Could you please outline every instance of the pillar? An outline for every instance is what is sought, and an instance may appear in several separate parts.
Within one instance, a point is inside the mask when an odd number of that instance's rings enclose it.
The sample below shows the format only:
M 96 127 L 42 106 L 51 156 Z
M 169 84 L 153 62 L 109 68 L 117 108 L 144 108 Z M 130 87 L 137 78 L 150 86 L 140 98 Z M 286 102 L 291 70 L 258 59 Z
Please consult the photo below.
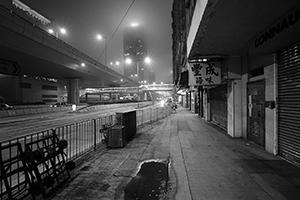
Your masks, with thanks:
M 228 110 L 227 115 L 228 120 L 227 121 L 227 131 L 229 135 L 235 138 L 243 137 L 242 136 L 242 97 L 241 99 L 242 93 L 242 81 L 240 80 L 232 80 L 228 82 L 227 89 L 228 96 L 227 105 Z
M 79 79 L 77 78 L 71 78 L 67 80 L 67 91 L 68 103 L 73 104 L 79 104 Z

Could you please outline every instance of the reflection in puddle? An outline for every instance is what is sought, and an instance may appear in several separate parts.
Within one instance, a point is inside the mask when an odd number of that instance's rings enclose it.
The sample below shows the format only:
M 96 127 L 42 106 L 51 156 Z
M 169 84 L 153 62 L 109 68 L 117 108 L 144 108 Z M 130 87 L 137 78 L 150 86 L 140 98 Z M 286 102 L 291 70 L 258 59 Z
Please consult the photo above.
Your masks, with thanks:
M 124 189 L 125 193 L 125 200 L 134 199 L 136 200 L 141 199 L 158 199 L 162 198 L 166 195 L 169 178 L 169 161 L 155 160 L 149 160 L 142 163 L 137 174 L 128 184 Z

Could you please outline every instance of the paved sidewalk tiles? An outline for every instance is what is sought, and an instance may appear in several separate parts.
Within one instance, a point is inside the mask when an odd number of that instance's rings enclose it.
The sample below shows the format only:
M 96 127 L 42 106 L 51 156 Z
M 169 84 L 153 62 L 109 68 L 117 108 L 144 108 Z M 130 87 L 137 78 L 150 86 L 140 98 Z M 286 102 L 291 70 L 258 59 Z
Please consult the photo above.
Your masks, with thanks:
M 300 191 L 300 169 L 281 159 L 266 152 L 262 148 L 243 139 L 234 139 L 228 136 L 225 131 L 213 124 L 205 121 L 184 108 L 179 108 L 176 113 L 154 124 L 144 126 L 138 130 L 136 137 L 123 148 L 115 149 L 107 149 L 103 146 L 88 155 L 80 165 L 73 171 L 71 180 L 53 195 L 52 200 L 80 200 L 85 199 L 89 200 L 108 199 L 124 199 L 124 188 L 136 175 L 141 164 L 145 161 L 150 159 L 168 161 L 170 166 L 169 194 L 162 199 L 192 200 L 215 199 L 230 200 L 239 199 L 299 199 Z

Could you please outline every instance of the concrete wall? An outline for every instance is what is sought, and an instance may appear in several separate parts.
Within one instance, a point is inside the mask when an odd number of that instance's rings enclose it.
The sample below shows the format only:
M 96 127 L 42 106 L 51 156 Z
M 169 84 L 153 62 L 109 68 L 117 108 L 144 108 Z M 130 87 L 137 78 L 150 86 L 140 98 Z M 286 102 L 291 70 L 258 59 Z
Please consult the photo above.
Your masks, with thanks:
M 26 78 L 19 76 L 14 76 L 0 75 L 0 95 L 5 98 L 6 103 L 13 104 L 28 103 L 41 102 L 45 102 L 49 104 L 53 104 L 53 103 L 57 102 L 57 96 L 58 98 L 57 91 L 57 82 L 51 82 L 43 80 L 40 80 L 32 78 Z M 51 90 L 48 86 L 50 86 Z
M 242 120 L 242 137 L 245 139 L 247 139 L 247 117 L 248 113 L 247 96 L 247 90 L 248 74 L 244 74 L 242 75 L 241 92 L 241 97 L 242 103 L 241 101 L 242 106 L 241 110 Z
M 242 93 L 242 80 L 238 79 L 234 80 L 232 80 L 228 82 L 227 92 L 228 96 L 227 106 L 228 110 L 227 117 L 228 115 L 227 126 L 227 133 L 231 136 L 235 138 L 243 137 L 242 136 L 242 97 L 241 99 Z
M 5 100 L 6 103 L 10 104 L 15 103 L 19 100 L 19 96 L 16 89 L 18 84 L 18 77 L 5 75 L 0 74 L 0 96 L 2 96 Z
M 243 130 L 242 119 L 242 110 L 243 106 L 242 101 L 242 93 L 244 90 L 242 86 L 242 75 L 241 77 L 242 71 L 242 58 L 240 57 L 233 57 L 228 59 L 228 79 L 229 79 L 227 83 L 227 133 L 231 136 L 237 138 L 242 137 L 243 133 L 242 128 Z
M 265 120 L 266 128 L 265 126 L 266 142 L 266 149 L 267 151 L 276 155 L 277 153 L 277 130 L 276 109 L 278 108 L 274 108 L 266 107 L 265 110 Z M 275 63 L 273 64 L 265 67 L 264 69 L 266 89 L 265 97 L 265 101 L 276 101 L 277 91 L 276 87 L 277 83 L 277 79 L 276 72 L 277 64 Z
M 41 80 L 37 80 L 30 78 L 21 78 L 21 83 L 30 85 L 30 88 L 21 88 L 22 102 L 24 103 L 43 102 L 50 104 L 57 102 L 57 84 L 56 82 L 52 82 Z

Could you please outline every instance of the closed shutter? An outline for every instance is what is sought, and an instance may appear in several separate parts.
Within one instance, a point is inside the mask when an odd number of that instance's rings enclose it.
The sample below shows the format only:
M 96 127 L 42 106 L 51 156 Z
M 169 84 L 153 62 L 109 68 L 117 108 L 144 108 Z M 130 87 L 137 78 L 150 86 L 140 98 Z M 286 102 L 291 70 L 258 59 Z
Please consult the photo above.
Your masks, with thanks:
M 278 151 L 279 155 L 284 157 L 289 160 L 295 163 L 300 164 L 300 43 L 283 50 L 278 53 Z
M 212 121 L 227 129 L 227 85 L 225 84 L 223 85 L 219 85 L 218 87 L 211 89 L 210 90 L 210 101 L 211 117 L 211 121 Z

